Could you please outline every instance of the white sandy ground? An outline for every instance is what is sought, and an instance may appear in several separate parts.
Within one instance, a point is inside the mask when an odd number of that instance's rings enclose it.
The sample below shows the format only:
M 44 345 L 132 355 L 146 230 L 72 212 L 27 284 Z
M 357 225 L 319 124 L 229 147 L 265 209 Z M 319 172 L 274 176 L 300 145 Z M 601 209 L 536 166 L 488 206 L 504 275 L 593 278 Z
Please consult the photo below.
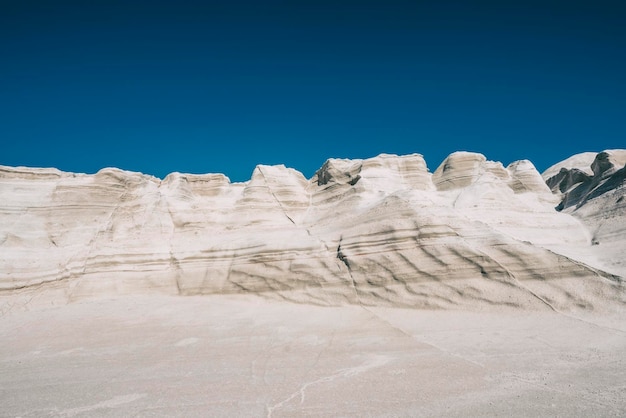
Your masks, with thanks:
M 61 306 L 34 306 L 28 311 L 13 310 L 0 317 L 0 416 L 42 417 L 119 416 L 249 417 L 340 416 L 382 417 L 439 416 L 459 417 L 476 416 L 626 416 L 626 324 L 622 315 L 590 314 L 580 319 L 558 313 L 514 310 L 486 312 L 435 311 L 352 306 L 320 307 L 268 300 L 247 295 L 174 297 L 153 295 L 84 300 Z

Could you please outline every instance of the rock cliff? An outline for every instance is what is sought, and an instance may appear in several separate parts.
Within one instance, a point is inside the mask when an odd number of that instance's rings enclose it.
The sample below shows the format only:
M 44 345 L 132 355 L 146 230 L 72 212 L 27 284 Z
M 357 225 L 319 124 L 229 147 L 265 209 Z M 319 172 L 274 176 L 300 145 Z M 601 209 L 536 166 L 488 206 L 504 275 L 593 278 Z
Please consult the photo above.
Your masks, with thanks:
M 232 183 L 222 174 L 196 175 L 173 173 L 162 179 L 116 169 L 104 169 L 94 175 L 67 173 L 52 169 L 0 167 L 0 294 L 5 297 L 53 292 L 61 302 L 98 295 L 153 292 L 184 295 L 249 292 L 299 302 L 329 305 L 348 303 L 434 308 L 506 306 L 558 310 L 601 307 L 607 304 L 624 305 L 626 210 L 623 183 L 626 151 L 611 151 L 575 157 L 548 169 L 542 178 L 530 161 L 517 161 L 506 167 L 477 153 L 458 152 L 451 155 L 431 174 L 421 155 L 383 155 L 363 160 L 328 159 L 311 179 L 285 166 L 257 166 L 248 182 Z

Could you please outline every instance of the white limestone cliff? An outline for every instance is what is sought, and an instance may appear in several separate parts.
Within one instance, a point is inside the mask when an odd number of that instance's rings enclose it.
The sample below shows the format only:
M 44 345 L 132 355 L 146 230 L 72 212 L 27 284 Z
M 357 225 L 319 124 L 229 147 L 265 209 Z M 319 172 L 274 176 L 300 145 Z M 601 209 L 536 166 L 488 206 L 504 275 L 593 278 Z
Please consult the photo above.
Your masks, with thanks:
M 479 154 L 464 152 L 452 153 L 431 175 L 421 155 L 382 155 L 366 160 L 329 159 L 309 181 L 295 170 L 280 166 L 258 166 L 247 183 L 232 183 L 222 174 L 196 175 L 173 173 L 162 179 L 116 169 L 104 169 L 94 175 L 66 173 L 53 169 L 0 167 L 0 297 L 53 292 L 60 301 L 106 294 L 159 293 L 184 295 L 247 292 L 299 302 L 332 305 L 347 303 L 433 308 L 506 306 L 560 310 L 622 306 L 626 300 L 623 285 L 626 233 L 624 187 L 624 151 L 609 151 L 595 155 L 590 172 L 584 167 L 590 156 L 570 159 L 546 171 L 543 178 L 529 161 L 518 161 L 506 167 Z M 611 251 L 598 252 L 603 245 L 611 245 Z

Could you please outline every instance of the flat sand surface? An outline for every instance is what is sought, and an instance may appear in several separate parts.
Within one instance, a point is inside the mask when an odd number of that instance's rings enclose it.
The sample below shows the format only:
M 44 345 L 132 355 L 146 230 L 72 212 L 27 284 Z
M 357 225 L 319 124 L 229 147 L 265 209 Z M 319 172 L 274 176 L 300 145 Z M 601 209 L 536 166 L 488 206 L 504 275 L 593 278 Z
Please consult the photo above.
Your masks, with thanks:
M 431 311 L 350 306 L 329 308 L 270 301 L 254 296 L 214 296 L 196 297 L 132 296 L 109 299 L 84 300 L 63 306 L 34 308 L 24 312 L 11 311 L 0 318 L 0 416 L 40 417 L 45 416 L 74 417 L 78 416 L 285 417 L 305 416 L 324 417 L 500 416 L 626 416 L 626 323 L 624 316 L 588 315 L 581 319 L 553 312 L 477 312 Z

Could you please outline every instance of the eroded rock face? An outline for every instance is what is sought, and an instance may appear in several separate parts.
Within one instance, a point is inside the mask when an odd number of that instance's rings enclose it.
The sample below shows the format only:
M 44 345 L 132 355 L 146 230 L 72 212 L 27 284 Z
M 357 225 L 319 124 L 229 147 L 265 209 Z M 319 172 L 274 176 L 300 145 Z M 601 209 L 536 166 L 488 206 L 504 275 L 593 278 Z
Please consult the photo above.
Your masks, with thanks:
M 588 153 L 581 154 L 550 167 L 543 175 L 547 185 L 560 196 L 561 201 L 557 209 L 562 210 L 574 206 L 578 208 L 582 206 L 587 202 L 603 194 L 620 188 L 626 178 L 626 171 L 624 167 L 626 163 L 626 150 L 608 150 L 596 154 L 591 163 L 588 164 Z
M 543 173 L 543 177 L 560 201 L 556 209 L 579 219 L 587 228 L 592 236 L 592 247 L 578 257 L 583 260 L 600 260 L 601 264 L 610 266 L 608 269 L 621 275 L 626 275 L 626 187 L 626 150 L 608 150 L 596 154 L 590 153 L 579 154 L 553 166 Z
M 465 152 L 456 152 L 447 157 L 434 173 L 433 178 L 433 182 L 438 190 L 448 190 L 466 187 L 473 183 L 487 170 L 504 175 L 504 170 L 500 171 L 497 169 L 502 168 L 500 164 L 487 163 L 485 156 L 481 154 Z
M 108 168 L 94 175 L 72 174 L 50 169 L 0 168 L 0 288 L 4 295 L 53 288 L 67 300 L 95 295 L 140 292 L 199 294 L 249 292 L 306 303 L 329 304 L 352 303 L 437 308 L 497 305 L 558 309 L 600 306 L 607 301 L 623 304 L 624 290 L 616 273 L 616 260 L 576 257 L 592 246 L 593 233 L 579 219 L 553 208 L 560 203 L 528 160 L 517 162 L 505 167 L 476 153 L 453 153 L 431 175 L 421 155 L 383 155 L 367 160 L 328 160 L 309 181 L 297 171 L 281 166 L 257 166 L 249 182 L 232 184 L 224 175 L 171 174 L 164 179 Z M 612 170 L 603 159 L 593 169 L 604 175 Z M 624 230 L 616 233 L 623 242 Z

